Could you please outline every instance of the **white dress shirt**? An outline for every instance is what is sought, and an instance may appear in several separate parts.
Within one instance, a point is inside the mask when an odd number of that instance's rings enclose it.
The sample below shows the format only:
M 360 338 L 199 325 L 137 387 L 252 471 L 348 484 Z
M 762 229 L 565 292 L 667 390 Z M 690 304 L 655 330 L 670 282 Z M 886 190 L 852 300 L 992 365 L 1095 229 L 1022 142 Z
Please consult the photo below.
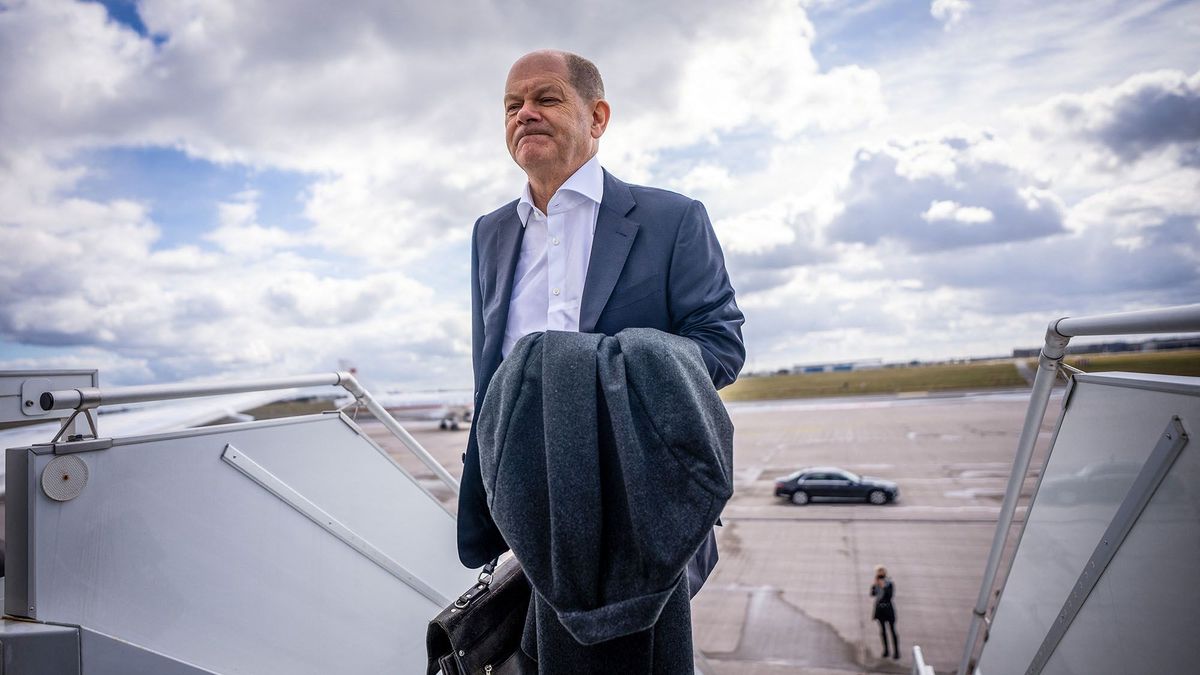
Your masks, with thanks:
M 534 206 L 528 182 L 517 205 L 518 215 L 525 229 L 515 273 L 501 355 L 506 356 L 518 339 L 532 332 L 549 330 L 578 331 L 582 294 L 592 247 L 599 206 L 603 196 L 603 173 L 597 157 L 593 156 L 570 177 L 549 200 L 546 214 Z

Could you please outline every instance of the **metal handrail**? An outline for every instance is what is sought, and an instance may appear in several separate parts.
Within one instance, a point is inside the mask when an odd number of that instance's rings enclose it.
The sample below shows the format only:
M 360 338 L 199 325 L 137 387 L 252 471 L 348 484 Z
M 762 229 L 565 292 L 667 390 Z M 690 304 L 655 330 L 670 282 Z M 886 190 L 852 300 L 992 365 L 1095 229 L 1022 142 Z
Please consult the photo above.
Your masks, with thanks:
M 967 675 L 982 625 L 987 614 L 988 603 L 1016 507 L 1021 487 L 1026 475 L 1056 376 L 1071 337 L 1179 332 L 1200 332 L 1200 304 L 1076 318 L 1064 317 L 1050 322 L 1039 358 L 1039 365 L 1032 388 L 1030 401 L 988 559 L 957 675 Z
M 913 666 L 911 671 L 911 675 L 936 675 L 934 669 L 925 662 L 921 646 L 915 645 L 912 648 Z
M 455 493 L 459 494 L 459 482 L 438 462 L 420 444 L 370 393 L 366 391 L 350 372 L 334 372 L 321 374 L 222 383 L 149 385 L 102 389 L 90 388 L 60 390 L 43 393 L 39 402 L 43 410 L 67 410 L 86 411 L 102 406 L 209 396 L 316 386 L 340 386 L 359 401 L 428 468 Z
M 200 384 L 181 384 L 147 385 L 103 389 L 94 387 L 90 388 L 59 390 L 43 393 L 40 399 L 41 408 L 46 411 L 73 409 L 78 410 L 93 409 L 102 405 L 120 405 L 144 402 L 283 389 L 317 386 L 337 386 L 342 384 L 344 378 L 354 378 L 348 373 L 330 373 L 258 380 Z

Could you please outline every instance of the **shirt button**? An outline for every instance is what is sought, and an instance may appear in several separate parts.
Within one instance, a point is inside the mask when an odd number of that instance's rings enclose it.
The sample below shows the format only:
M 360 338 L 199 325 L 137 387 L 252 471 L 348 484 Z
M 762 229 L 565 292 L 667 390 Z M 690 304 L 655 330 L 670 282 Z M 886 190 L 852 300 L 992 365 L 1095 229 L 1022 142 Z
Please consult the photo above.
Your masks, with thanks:
M 552 238 L 552 242 L 555 246 L 559 245 L 560 242 L 558 238 L 556 237 L 554 238 Z
M 558 288 L 553 288 L 552 291 L 553 295 L 558 296 L 560 293 L 560 289 Z

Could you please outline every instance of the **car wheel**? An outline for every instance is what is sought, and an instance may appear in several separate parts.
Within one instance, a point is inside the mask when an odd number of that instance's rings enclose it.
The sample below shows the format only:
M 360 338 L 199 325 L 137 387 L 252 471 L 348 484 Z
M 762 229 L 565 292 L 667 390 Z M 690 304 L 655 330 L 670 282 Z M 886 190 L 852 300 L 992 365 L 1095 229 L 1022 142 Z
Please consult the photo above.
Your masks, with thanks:
M 872 505 L 881 505 L 887 502 L 887 496 L 883 491 L 877 490 L 873 490 L 868 495 L 868 500 Z
M 808 504 L 810 499 L 808 493 L 802 490 L 798 490 L 791 495 L 791 500 L 794 504 L 801 505 Z

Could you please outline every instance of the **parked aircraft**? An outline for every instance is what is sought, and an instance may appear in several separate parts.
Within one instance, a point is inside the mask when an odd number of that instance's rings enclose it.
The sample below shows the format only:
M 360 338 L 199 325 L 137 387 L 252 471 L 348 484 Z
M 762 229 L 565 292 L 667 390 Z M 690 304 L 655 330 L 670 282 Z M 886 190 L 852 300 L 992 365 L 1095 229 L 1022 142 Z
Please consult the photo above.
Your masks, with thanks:
M 379 386 L 363 376 L 350 360 L 340 359 L 339 370 L 353 374 L 384 408 L 395 418 L 402 421 L 438 421 L 442 430 L 459 430 L 462 424 L 471 422 L 474 413 L 473 392 L 465 389 L 447 389 L 416 391 L 405 391 Z M 347 395 L 337 400 L 337 406 L 342 407 L 352 404 L 352 399 Z
M 407 392 L 392 390 L 376 396 L 376 400 L 395 418 L 402 421 L 423 420 L 438 421 L 442 430 L 459 430 L 462 424 L 472 422 L 474 409 L 472 392 L 467 390 L 443 390 Z M 347 396 L 337 401 L 338 407 L 351 403 L 352 399 Z

